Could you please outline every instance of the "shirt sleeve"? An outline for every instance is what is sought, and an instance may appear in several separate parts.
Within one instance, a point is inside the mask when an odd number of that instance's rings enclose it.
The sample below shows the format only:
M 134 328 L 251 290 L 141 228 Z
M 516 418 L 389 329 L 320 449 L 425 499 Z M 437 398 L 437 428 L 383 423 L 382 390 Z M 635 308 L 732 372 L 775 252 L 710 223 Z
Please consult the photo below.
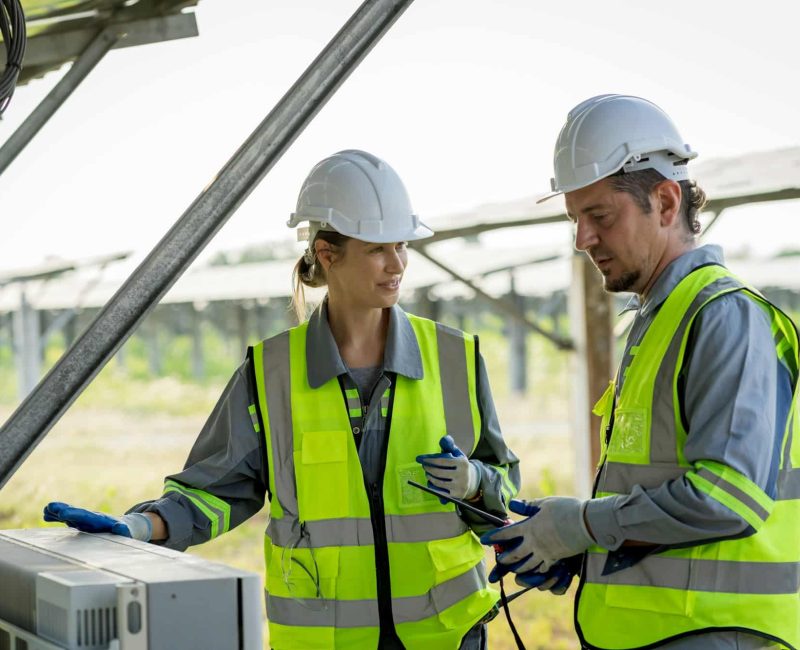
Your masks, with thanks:
M 587 505 L 586 516 L 593 534 L 600 545 L 615 551 L 625 540 L 636 540 L 653 544 L 678 546 L 748 535 L 756 531 L 769 514 L 776 492 L 781 440 L 792 397 L 791 377 L 776 355 L 769 317 L 756 302 L 739 291 L 713 300 L 698 314 L 690 341 L 690 349 L 680 381 L 683 387 L 683 416 L 688 434 L 684 450 L 686 459 L 692 466 L 685 475 L 651 489 L 635 486 L 631 493 L 591 500 Z
M 478 403 L 481 416 L 481 427 L 479 441 L 470 457 L 480 472 L 480 480 L 479 497 L 474 503 L 477 507 L 501 517 L 506 517 L 508 502 L 518 494 L 521 484 L 519 465 L 519 459 L 508 447 L 502 435 L 489 383 L 488 375 L 482 355 L 477 352 L 477 383 Z M 482 532 L 495 527 L 469 512 L 463 512 L 462 517 L 475 531 Z
M 176 550 L 184 550 L 189 546 L 203 543 L 232 529 L 259 511 L 263 506 L 267 489 L 267 467 L 265 445 L 256 412 L 250 362 L 246 361 L 233 375 L 201 431 L 189 455 L 183 470 L 166 478 L 164 492 L 160 499 L 135 505 L 129 512 L 156 512 L 165 520 L 169 537 L 161 544 Z

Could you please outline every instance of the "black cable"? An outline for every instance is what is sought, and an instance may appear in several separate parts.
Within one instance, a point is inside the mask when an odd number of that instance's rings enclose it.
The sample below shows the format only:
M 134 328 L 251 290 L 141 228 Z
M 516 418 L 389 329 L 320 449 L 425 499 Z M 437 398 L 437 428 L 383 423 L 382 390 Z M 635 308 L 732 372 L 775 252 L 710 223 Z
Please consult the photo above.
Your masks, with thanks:
M 508 604 L 509 600 L 506 595 L 502 576 L 499 581 L 500 586 L 501 602 L 503 608 L 507 619 L 508 624 L 511 630 L 517 646 L 518 650 L 525 650 L 525 647 L 520 637 L 512 620 Z M 519 592 L 512 597 L 512 598 L 518 595 L 523 592 Z M 526 592 L 527 590 L 521 590 Z
M 26 30 L 24 14 L 20 0 L 0 0 L 0 32 L 6 51 L 6 67 L 0 78 L 0 118 L 7 107 L 13 95 L 22 66 L 26 44 Z

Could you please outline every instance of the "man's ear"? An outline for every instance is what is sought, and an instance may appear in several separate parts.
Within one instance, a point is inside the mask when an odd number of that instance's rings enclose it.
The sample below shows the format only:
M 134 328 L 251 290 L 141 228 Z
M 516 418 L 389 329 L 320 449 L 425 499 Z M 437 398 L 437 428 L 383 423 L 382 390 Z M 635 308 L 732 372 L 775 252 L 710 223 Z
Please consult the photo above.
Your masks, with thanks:
M 664 180 L 657 185 L 653 191 L 653 203 L 658 214 L 662 226 L 669 227 L 673 226 L 679 219 L 682 194 L 681 186 L 675 181 L 671 180 Z

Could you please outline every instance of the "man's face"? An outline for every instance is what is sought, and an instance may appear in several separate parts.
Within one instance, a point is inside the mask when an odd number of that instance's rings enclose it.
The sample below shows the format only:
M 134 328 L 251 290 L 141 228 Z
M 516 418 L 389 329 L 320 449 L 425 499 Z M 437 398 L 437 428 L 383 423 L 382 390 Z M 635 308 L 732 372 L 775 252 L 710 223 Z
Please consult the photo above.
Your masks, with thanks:
M 568 216 L 575 225 L 575 248 L 587 254 L 603 276 L 604 288 L 610 292 L 632 292 L 643 295 L 655 279 L 655 272 L 664 253 L 665 239 L 658 215 L 655 211 L 646 214 L 630 194 L 615 190 L 608 179 L 602 179 L 587 187 L 565 194 Z

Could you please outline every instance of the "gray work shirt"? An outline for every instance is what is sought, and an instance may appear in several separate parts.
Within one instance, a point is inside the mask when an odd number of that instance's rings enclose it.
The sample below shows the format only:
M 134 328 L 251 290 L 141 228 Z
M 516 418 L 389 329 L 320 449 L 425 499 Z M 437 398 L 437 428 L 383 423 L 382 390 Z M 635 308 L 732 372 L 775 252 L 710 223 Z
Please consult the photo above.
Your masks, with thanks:
M 230 528 L 235 527 L 263 508 L 268 482 L 264 434 L 256 432 L 247 407 L 256 402 L 253 370 L 248 359 L 235 372 L 195 442 L 182 472 L 166 477 L 185 486 L 202 490 L 224 500 L 231 507 Z M 365 478 L 377 477 L 386 421 L 381 404 L 385 391 L 393 389 L 392 377 L 400 374 L 412 379 L 421 379 L 423 374 L 421 356 L 415 333 L 405 313 L 398 305 L 391 309 L 382 370 L 368 402 L 351 414 L 351 422 Z M 471 456 L 481 474 L 481 498 L 475 502 L 476 507 L 505 516 L 508 489 L 503 493 L 503 477 L 498 467 L 502 467 L 518 491 L 520 484 L 519 462 L 502 437 L 483 358 L 478 353 L 477 396 L 481 414 L 481 426 L 479 440 Z M 139 504 L 131 511 L 155 511 L 166 521 L 169 538 L 163 543 L 170 548 L 182 550 L 210 539 L 211 529 L 209 519 L 183 494 L 169 492 L 160 499 Z M 338 376 L 344 390 L 358 387 L 341 357 L 327 321 L 325 304 L 310 317 L 307 336 L 307 363 L 309 384 L 315 388 Z M 462 518 L 479 533 L 493 527 L 469 513 L 462 513 Z

